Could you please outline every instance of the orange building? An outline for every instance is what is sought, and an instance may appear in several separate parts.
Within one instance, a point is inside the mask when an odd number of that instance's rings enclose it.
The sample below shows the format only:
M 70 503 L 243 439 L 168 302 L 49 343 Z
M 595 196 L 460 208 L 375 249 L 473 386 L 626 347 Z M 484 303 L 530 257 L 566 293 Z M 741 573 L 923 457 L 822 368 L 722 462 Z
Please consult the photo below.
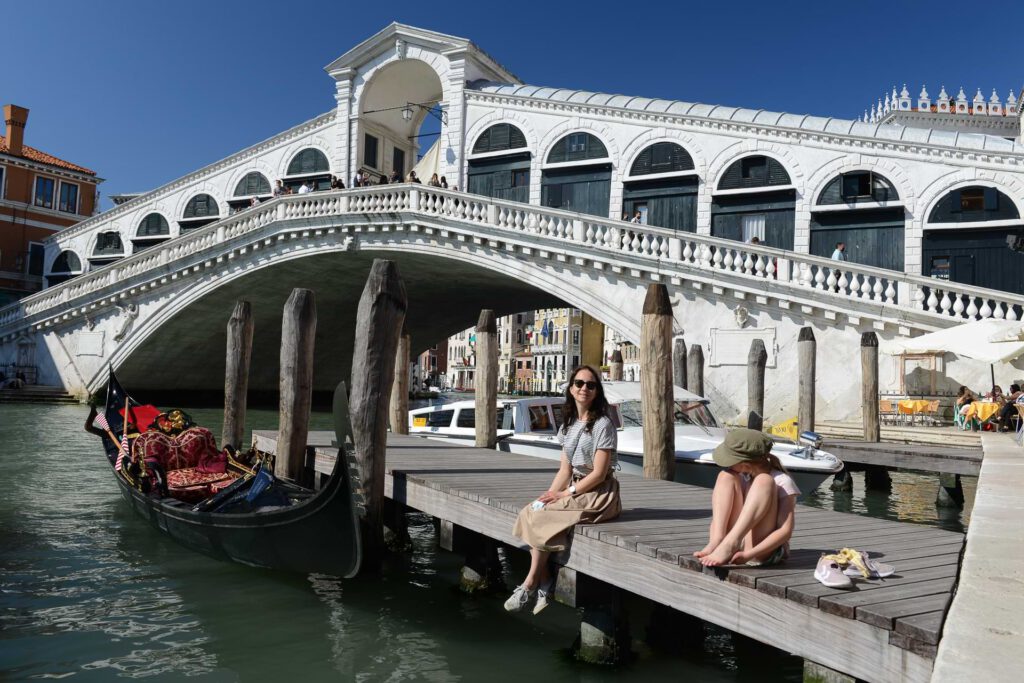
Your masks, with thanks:
M 24 134 L 29 110 L 15 105 L 4 105 L 5 136 L 0 136 L 0 306 L 43 288 L 44 250 L 43 242 L 53 234 L 94 214 L 96 206 L 97 186 L 102 181 L 92 170 L 63 160 L 24 144 Z M 82 264 L 67 264 L 70 268 L 81 272 Z

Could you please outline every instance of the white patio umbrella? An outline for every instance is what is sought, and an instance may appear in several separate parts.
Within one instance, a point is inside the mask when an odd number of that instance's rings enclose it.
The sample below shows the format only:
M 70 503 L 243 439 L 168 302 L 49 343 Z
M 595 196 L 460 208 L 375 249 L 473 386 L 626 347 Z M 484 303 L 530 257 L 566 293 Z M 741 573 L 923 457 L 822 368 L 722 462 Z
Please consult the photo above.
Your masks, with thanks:
M 956 326 L 917 337 L 905 337 L 881 343 L 880 350 L 893 355 L 909 353 L 921 354 L 928 353 L 948 353 L 989 363 L 994 387 L 994 363 L 1008 362 L 1024 355 L 1024 322 L 994 319 L 985 319 Z

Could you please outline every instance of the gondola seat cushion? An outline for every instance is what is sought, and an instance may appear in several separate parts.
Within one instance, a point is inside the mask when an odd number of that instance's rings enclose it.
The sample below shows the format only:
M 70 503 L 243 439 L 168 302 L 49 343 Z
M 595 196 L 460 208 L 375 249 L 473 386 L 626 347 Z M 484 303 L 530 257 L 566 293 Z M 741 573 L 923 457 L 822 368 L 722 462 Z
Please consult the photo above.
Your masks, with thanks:
M 133 454 L 136 458 L 140 457 L 148 462 L 153 461 L 161 465 L 167 473 L 182 469 L 197 469 L 201 472 L 223 474 L 226 470 L 226 456 L 217 449 L 215 439 L 210 430 L 200 427 L 192 427 L 174 436 L 156 430 L 150 430 L 140 435 L 132 445 Z
M 232 482 L 238 476 L 231 473 L 217 473 L 201 472 L 194 468 L 183 468 L 166 472 L 169 493 L 174 498 L 188 502 L 197 502 L 214 494 Z

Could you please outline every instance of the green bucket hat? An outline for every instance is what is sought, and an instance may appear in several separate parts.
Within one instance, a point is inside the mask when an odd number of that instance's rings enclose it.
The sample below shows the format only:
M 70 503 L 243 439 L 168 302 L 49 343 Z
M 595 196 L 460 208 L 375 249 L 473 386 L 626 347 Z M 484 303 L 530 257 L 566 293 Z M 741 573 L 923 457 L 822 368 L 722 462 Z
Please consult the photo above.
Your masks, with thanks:
M 713 459 L 720 467 L 727 468 L 742 462 L 749 462 L 761 460 L 769 454 L 774 443 L 767 435 L 755 430 L 744 428 L 728 431 L 723 442 L 716 447 L 713 452 Z

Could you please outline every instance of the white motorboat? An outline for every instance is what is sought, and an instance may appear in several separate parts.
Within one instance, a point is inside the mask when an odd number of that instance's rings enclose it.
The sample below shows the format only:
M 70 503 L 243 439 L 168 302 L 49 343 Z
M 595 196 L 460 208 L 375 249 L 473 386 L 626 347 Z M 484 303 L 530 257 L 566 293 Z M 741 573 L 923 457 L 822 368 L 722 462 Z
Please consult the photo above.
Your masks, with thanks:
M 712 458 L 713 449 L 724 440 L 726 430 L 722 428 L 710 410 L 707 399 L 676 386 L 674 394 L 676 481 L 712 488 L 719 472 Z M 565 399 L 561 397 L 499 399 L 497 410 L 498 450 L 559 460 L 561 451 L 557 437 Z M 611 418 L 618 428 L 618 460 L 623 472 L 642 475 L 642 419 L 640 386 L 638 382 L 604 381 L 603 386 L 611 408 Z M 777 442 L 772 451 L 792 476 L 803 493 L 813 491 L 827 478 L 842 470 L 843 464 L 837 457 L 820 449 L 820 439 L 811 433 L 806 433 L 799 444 Z M 475 436 L 475 402 L 470 400 L 437 405 L 410 411 L 410 434 L 473 445 Z

